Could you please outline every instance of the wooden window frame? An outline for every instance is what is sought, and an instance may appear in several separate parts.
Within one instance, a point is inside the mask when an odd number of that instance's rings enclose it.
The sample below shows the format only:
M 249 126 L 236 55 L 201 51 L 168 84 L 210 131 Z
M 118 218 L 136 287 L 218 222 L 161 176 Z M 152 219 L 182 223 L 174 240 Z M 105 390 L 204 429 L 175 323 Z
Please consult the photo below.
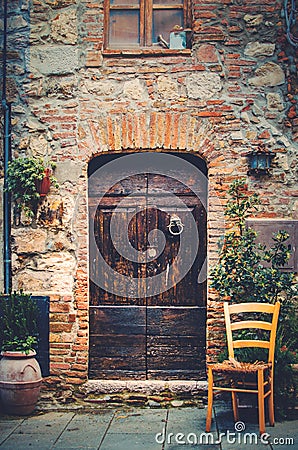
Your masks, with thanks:
M 104 0 L 104 52 L 114 54 L 118 52 L 121 53 L 141 53 L 147 51 L 161 53 L 189 53 L 191 49 L 176 50 L 153 46 L 152 39 L 153 15 L 153 11 L 158 10 L 183 10 L 184 28 L 190 30 L 192 25 L 192 20 L 190 4 L 191 0 L 183 0 L 181 4 L 154 4 L 153 0 L 140 0 L 139 4 L 110 5 L 110 0 Z M 131 11 L 136 10 L 140 11 L 140 44 L 135 46 L 130 46 L 129 44 L 125 47 L 117 48 L 109 45 L 110 12 L 110 11 L 123 10 Z

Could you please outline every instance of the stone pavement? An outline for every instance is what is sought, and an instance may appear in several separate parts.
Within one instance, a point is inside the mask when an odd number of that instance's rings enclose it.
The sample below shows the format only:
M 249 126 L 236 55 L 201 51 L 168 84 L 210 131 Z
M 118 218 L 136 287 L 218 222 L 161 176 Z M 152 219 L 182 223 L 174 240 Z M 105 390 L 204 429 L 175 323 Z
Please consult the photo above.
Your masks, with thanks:
M 194 407 L 172 408 L 168 409 L 158 408 L 130 408 L 98 409 L 91 411 L 55 411 L 37 412 L 28 417 L 0 416 L 0 450 L 41 450 L 56 449 L 73 450 L 77 449 L 104 450 L 178 450 L 186 449 L 227 450 L 243 448 L 248 450 L 298 448 L 298 420 L 279 422 L 273 427 L 267 427 L 266 431 L 268 435 L 263 436 L 263 443 L 258 435 L 257 412 L 253 410 L 241 412 L 243 422 L 237 422 L 237 431 L 233 422 L 230 406 L 223 403 L 215 407 L 215 420 L 213 420 L 212 431 L 208 436 L 205 432 L 205 423 L 206 409 Z

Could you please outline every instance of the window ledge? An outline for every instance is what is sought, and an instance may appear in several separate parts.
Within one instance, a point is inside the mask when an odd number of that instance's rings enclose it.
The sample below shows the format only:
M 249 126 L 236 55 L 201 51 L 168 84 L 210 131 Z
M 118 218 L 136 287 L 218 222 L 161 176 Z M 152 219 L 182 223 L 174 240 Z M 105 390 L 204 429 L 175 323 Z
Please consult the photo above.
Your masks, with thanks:
M 103 50 L 103 56 L 107 57 L 124 56 L 130 56 L 134 57 L 141 56 L 171 56 L 180 55 L 187 56 L 191 55 L 191 49 L 161 49 L 163 48 L 157 49 L 148 48 L 144 49 L 135 49 L 129 50 L 125 49 L 119 50 L 121 49 L 107 49 Z

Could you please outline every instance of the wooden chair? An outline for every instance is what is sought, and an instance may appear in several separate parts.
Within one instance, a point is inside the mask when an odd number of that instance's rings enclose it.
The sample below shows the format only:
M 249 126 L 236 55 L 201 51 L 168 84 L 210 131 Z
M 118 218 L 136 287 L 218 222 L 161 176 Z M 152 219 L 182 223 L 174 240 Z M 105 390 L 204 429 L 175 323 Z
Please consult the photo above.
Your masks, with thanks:
M 217 363 L 209 365 L 208 370 L 208 404 L 206 424 L 206 431 L 209 432 L 211 427 L 213 400 L 213 390 L 231 391 L 234 420 L 239 421 L 237 393 L 243 392 L 248 393 L 257 394 L 258 400 L 259 430 L 261 434 L 265 432 L 265 399 L 268 398 L 269 424 L 274 426 L 273 377 L 275 344 L 277 326 L 280 307 L 280 303 L 276 302 L 274 305 L 265 303 L 246 303 L 229 305 L 225 301 L 224 310 L 229 360 L 221 363 Z M 257 361 L 253 363 L 239 362 L 234 359 L 234 349 L 252 347 L 264 348 L 268 350 L 268 361 Z M 233 339 L 233 331 L 251 329 L 267 330 L 268 340 L 266 337 L 259 340 L 237 340 Z M 265 321 L 259 317 L 258 320 L 242 320 L 246 313 L 261 313 L 271 314 L 271 321 Z M 225 382 L 223 387 L 222 383 L 218 386 L 214 385 L 214 374 L 221 374 Z M 244 380 L 247 374 L 254 374 L 254 381 L 247 383 Z M 261 331 L 262 335 L 267 332 Z M 228 377 L 229 383 L 226 382 Z

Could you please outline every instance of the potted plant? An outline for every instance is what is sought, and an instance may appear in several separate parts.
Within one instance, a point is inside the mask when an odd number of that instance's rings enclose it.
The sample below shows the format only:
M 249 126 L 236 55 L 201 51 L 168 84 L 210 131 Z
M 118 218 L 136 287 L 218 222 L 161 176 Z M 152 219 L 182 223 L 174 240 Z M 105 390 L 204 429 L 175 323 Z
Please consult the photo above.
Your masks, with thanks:
M 19 157 L 9 162 L 7 174 L 7 190 L 12 193 L 12 198 L 15 204 L 15 216 L 21 217 L 20 216 L 22 210 L 28 218 L 33 218 L 36 214 L 38 205 L 41 197 L 44 197 L 49 191 L 51 184 L 58 188 L 58 184 L 56 179 L 53 175 L 54 163 L 46 164 L 41 158 L 29 157 Z
M 1 321 L 0 334 L 0 343 L 2 359 L 0 361 L 0 396 L 1 402 L 4 412 L 9 414 L 24 415 L 30 414 L 34 409 L 39 396 L 42 380 L 41 372 L 39 364 L 35 358 L 38 335 L 38 329 L 37 325 L 38 317 L 38 310 L 36 305 L 30 295 L 22 292 L 15 292 L 8 295 L 0 295 L 0 317 Z

